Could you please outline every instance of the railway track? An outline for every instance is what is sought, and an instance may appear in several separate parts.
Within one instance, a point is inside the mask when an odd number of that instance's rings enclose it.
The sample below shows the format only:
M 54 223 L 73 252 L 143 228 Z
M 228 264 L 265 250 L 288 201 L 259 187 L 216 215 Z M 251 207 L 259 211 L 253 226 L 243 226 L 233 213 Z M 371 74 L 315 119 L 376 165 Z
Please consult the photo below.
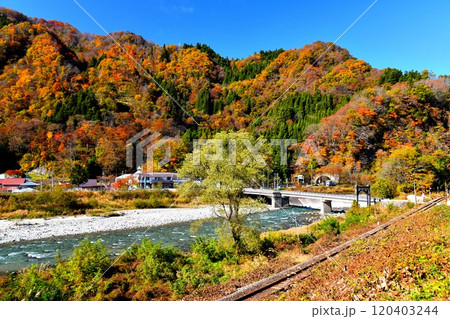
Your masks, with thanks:
M 370 237 L 400 220 L 401 220 L 415 213 L 426 211 L 446 199 L 445 197 L 441 197 L 421 206 L 410 210 L 405 213 L 394 218 L 389 221 L 370 230 L 323 253 L 315 256 L 307 261 L 296 265 L 278 273 L 246 286 L 240 288 L 233 293 L 219 299 L 219 301 L 235 301 L 258 300 L 268 296 L 274 292 L 285 288 L 294 283 L 307 277 L 309 275 L 304 271 L 324 261 L 328 258 L 341 252 L 349 247 L 353 243 L 359 240 Z

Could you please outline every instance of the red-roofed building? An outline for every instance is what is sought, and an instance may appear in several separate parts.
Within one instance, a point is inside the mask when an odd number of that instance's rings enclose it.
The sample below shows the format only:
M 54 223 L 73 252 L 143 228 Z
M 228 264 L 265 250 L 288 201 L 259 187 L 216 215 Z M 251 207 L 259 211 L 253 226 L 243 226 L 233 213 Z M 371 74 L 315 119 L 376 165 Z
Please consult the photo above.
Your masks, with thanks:
M 1 190 L 5 191 L 10 192 L 14 190 L 20 189 L 22 184 L 23 184 L 27 181 L 26 180 L 25 178 L 9 178 L 1 180 L 0 179 Z

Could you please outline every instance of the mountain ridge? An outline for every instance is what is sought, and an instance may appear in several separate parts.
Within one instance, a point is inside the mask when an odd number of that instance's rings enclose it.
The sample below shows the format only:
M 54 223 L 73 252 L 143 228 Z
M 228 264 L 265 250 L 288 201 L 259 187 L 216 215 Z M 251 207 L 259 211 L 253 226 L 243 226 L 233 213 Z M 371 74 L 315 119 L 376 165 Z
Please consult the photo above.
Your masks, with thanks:
M 0 108 L 0 144 L 3 150 L 19 159 L 15 165 L 27 171 L 42 165 L 67 175 L 74 163 L 86 163 L 93 159 L 107 175 L 125 170 L 125 141 L 144 128 L 169 136 L 182 135 L 182 142 L 176 145 L 174 159 L 164 170 L 176 170 L 191 145 L 191 139 L 210 137 L 215 131 L 245 129 L 268 138 L 292 138 L 302 142 L 307 136 L 315 136 L 317 141 L 326 140 L 319 135 L 326 134 L 321 121 L 342 121 L 335 119 L 348 117 L 347 113 L 333 115 L 346 105 L 346 112 L 356 112 L 355 119 L 364 111 L 365 116 L 394 116 L 388 112 L 377 113 L 374 109 L 381 105 L 386 108 L 382 99 L 400 96 L 398 103 L 408 103 L 417 113 L 433 100 L 439 104 L 425 109 L 440 116 L 430 117 L 435 125 L 449 125 L 445 116 L 448 106 L 448 77 L 433 80 L 428 71 L 404 73 L 394 69 L 379 70 L 371 67 L 368 63 L 351 55 L 348 50 L 332 44 L 317 41 L 298 49 L 262 51 L 244 59 L 235 60 L 222 57 L 206 45 L 158 45 L 130 32 L 113 32 L 112 37 L 82 33 L 69 24 L 57 21 L 29 18 L 13 10 L 2 8 L 3 16 L 0 32 Z M 374 167 L 378 151 L 391 151 L 385 142 L 392 130 L 405 130 L 405 124 L 399 127 L 400 120 L 387 129 L 382 122 L 372 123 L 360 119 L 360 125 L 371 132 L 369 125 L 383 127 L 388 131 L 386 137 L 373 132 L 374 150 L 364 147 L 371 139 L 355 142 L 356 152 L 346 150 L 345 160 L 333 161 L 341 150 L 320 145 L 326 165 L 317 169 L 327 170 L 337 163 L 343 167 L 350 165 L 360 173 Z M 293 173 L 293 168 L 276 166 L 274 159 L 273 168 L 285 177 Z M 428 132 L 432 128 L 427 121 L 422 121 L 415 126 Z M 12 168 L 10 163 L 0 162 L 0 169 Z M 290 152 L 290 162 L 296 161 L 295 154 Z M 414 146 L 418 140 L 406 139 Z M 421 93 L 432 97 L 417 98 Z M 148 76 L 147 72 L 157 81 L 159 86 Z M 145 71 L 135 65 L 135 59 Z M 188 115 L 176 104 L 180 103 Z M 126 52 L 119 48 L 116 40 Z

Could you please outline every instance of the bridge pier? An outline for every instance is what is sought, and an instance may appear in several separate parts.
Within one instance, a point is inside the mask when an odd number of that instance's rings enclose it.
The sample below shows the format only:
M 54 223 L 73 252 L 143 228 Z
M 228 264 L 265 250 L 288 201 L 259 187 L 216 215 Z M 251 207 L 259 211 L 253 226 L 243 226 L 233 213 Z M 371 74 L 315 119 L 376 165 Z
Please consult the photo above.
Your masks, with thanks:
M 328 214 L 332 212 L 332 202 L 331 200 L 323 199 L 322 200 L 321 214 Z
M 273 192 L 273 197 L 272 195 L 271 200 L 272 208 L 281 208 L 286 206 L 289 205 L 289 198 L 282 197 L 282 196 L 281 192 L 275 192 L 277 191 Z

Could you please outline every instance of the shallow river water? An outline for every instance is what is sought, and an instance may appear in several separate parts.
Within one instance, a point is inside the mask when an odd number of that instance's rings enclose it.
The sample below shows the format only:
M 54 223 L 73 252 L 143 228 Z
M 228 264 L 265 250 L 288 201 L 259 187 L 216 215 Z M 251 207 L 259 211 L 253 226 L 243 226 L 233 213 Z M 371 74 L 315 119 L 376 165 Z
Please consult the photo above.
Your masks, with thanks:
M 186 251 L 188 250 L 195 237 L 205 235 L 216 236 L 215 231 L 217 223 L 213 221 L 206 221 L 195 233 L 191 233 L 191 222 L 172 224 L 144 229 L 138 229 L 88 234 L 89 238 L 94 241 L 100 238 L 112 254 L 117 254 L 135 242 L 139 243 L 144 238 L 167 245 L 172 245 Z M 74 248 L 87 235 L 78 235 L 55 238 L 0 245 L 0 272 L 8 272 L 13 271 L 36 264 L 52 264 L 56 262 L 55 256 L 59 253 L 62 258 L 70 256 Z M 289 208 L 282 210 L 276 210 L 254 214 L 248 217 L 249 221 L 253 224 L 259 226 L 262 231 L 285 229 L 293 227 L 307 225 L 320 219 L 321 215 L 319 211 L 302 208 Z

